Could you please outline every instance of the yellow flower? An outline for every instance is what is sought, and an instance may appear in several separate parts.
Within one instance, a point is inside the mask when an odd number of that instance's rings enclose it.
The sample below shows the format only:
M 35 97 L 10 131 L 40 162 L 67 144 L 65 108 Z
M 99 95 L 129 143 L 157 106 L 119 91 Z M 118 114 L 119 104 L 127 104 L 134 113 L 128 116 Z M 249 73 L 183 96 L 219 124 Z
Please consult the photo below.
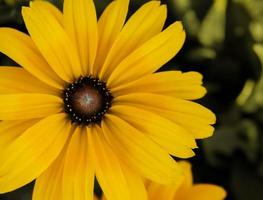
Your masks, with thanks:
M 168 200 L 222 200 L 226 197 L 226 193 L 224 189 L 221 187 L 216 185 L 210 184 L 193 184 L 193 180 L 190 163 L 182 161 L 179 164 L 183 170 L 185 175 L 185 177 L 182 183 L 172 186 L 165 186 L 155 183 L 151 182 L 147 184 L 148 198 L 150 200 L 159 200 L 163 199 Z
M 166 15 L 166 6 L 157 1 L 148 2 L 132 15 L 124 26 L 128 9 L 129 0 L 114 0 L 106 9 L 97 22 L 96 11 L 92 0 L 65 0 L 63 14 L 48 2 L 40 1 L 31 2 L 30 6 L 22 9 L 23 18 L 30 36 L 10 28 L 0 28 L 0 51 L 24 68 L 0 66 L 0 146 L 0 193 L 12 191 L 36 179 L 33 199 L 63 200 L 86 199 L 93 199 L 93 185 L 95 175 L 108 200 L 146 199 L 142 177 L 164 184 L 178 183 L 182 175 L 181 170 L 169 154 L 182 158 L 194 156 L 192 149 L 197 147 L 195 140 L 211 136 L 215 117 L 212 112 L 198 104 L 190 101 L 202 97 L 206 91 L 202 86 L 202 76 L 196 72 L 183 73 L 176 71 L 154 73 L 163 65 L 176 55 L 184 43 L 185 35 L 181 22 L 175 22 L 163 31 Z

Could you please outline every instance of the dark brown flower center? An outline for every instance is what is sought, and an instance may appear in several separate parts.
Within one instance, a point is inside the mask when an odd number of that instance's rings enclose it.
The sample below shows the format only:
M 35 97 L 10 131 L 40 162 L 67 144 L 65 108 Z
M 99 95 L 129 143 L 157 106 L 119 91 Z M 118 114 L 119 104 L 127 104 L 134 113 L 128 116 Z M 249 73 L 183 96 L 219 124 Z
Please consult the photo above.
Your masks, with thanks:
M 65 107 L 65 112 L 69 114 L 69 116 L 73 123 L 88 125 L 92 123 L 99 123 L 105 114 L 111 106 L 112 97 L 109 90 L 107 88 L 105 83 L 96 78 L 89 76 L 86 77 L 81 77 L 76 81 L 68 86 L 64 91 L 63 96 Z

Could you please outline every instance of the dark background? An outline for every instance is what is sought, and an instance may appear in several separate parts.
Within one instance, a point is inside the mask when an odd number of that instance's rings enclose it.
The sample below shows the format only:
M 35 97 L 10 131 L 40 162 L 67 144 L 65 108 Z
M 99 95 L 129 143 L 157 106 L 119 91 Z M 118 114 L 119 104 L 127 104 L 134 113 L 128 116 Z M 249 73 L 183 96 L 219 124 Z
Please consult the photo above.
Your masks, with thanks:
M 167 25 L 177 20 L 183 21 L 187 34 L 187 40 L 182 51 L 170 62 L 160 70 L 200 71 L 204 76 L 204 83 L 209 92 L 200 102 L 208 107 L 216 113 L 217 117 L 216 131 L 213 137 L 199 142 L 199 148 L 196 152 L 196 156 L 192 160 L 195 182 L 215 183 L 222 186 L 228 191 L 228 200 L 263 200 L 263 194 L 263 99 L 263 79 L 260 57 L 263 61 L 263 54 L 257 55 L 252 48 L 256 44 L 263 44 L 263 0 L 167 0 L 162 2 L 168 4 L 169 12 Z M 28 5 L 28 0 L 0 0 L 0 27 L 6 26 L 15 28 L 26 32 L 20 13 L 21 5 Z M 32 184 L 8 194 L 0 195 L 0 200 L 31 200 Z M 146 0 L 131 0 L 130 15 Z M 111 0 L 95 0 L 99 14 Z M 0 65 L 10 65 L 15 64 L 0 53 Z M 62 0 L 52 0 L 53 3 L 62 9 Z

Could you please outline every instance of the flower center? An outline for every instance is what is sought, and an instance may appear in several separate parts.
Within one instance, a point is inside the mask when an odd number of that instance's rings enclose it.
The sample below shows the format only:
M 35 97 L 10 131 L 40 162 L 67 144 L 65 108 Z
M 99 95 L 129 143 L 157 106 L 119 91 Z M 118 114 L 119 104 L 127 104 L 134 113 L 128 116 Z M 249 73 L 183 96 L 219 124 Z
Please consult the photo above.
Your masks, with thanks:
M 96 78 L 89 76 L 81 77 L 76 81 L 68 86 L 64 91 L 63 96 L 65 107 L 65 111 L 69 116 L 73 123 L 88 125 L 92 123 L 99 123 L 105 114 L 111 106 L 112 98 L 110 91 L 107 88 L 105 83 Z

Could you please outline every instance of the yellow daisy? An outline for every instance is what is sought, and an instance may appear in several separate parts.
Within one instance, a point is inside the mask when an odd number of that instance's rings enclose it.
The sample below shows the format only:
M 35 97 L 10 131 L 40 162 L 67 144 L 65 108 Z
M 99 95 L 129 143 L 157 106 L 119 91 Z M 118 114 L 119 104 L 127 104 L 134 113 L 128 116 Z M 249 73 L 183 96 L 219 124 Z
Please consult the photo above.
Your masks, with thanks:
M 0 28 L 0 51 L 8 56 L 23 68 L 0 66 L 0 146 L 0 193 L 12 191 L 36 179 L 33 199 L 58 200 L 93 199 L 93 185 L 95 175 L 108 200 L 146 199 L 146 194 L 144 190 L 142 177 L 164 184 L 177 183 L 182 176 L 181 170 L 170 155 L 182 158 L 194 156 L 192 149 L 196 147 L 195 139 L 211 136 L 215 117 L 212 112 L 198 104 L 190 101 L 202 97 L 206 91 L 202 85 L 202 76 L 195 72 L 182 73 L 178 71 L 162 72 L 155 73 L 158 69 L 176 55 L 184 43 L 185 35 L 181 22 L 175 22 L 163 31 L 167 10 L 165 5 L 160 5 L 160 1 L 151 1 L 145 4 L 129 18 L 125 24 L 129 0 L 116 0 L 110 3 L 97 22 L 96 11 L 92 0 L 65 0 L 63 13 L 47 2 L 41 1 L 31 2 L 30 7 L 23 7 L 22 12 L 29 35 L 10 28 Z
M 197 184 L 193 184 L 193 180 L 190 163 L 182 161 L 178 163 L 181 167 L 183 171 L 185 176 L 183 181 L 179 184 L 172 186 L 165 186 L 155 183 L 151 182 L 147 184 L 148 198 L 148 200 L 222 200 L 226 197 L 226 193 L 224 189 L 221 187 L 216 185 L 210 184 L 202 184 L 204 183 Z

